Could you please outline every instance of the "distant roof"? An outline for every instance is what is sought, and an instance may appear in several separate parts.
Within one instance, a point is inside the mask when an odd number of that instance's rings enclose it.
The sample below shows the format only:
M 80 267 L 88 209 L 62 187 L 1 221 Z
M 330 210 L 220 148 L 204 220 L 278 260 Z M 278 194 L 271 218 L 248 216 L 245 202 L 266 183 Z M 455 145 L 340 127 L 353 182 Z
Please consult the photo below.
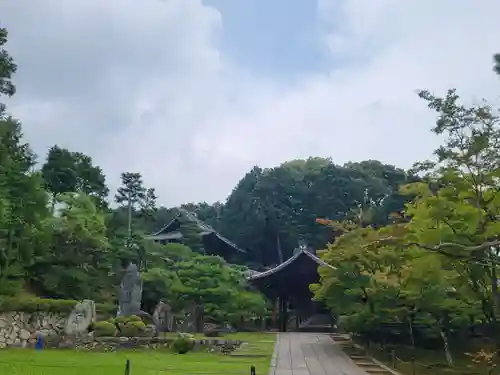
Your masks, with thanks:
M 332 269 L 336 269 L 335 267 L 327 263 L 315 255 L 305 248 L 300 248 L 295 254 L 284 262 L 273 268 L 269 270 L 262 272 L 255 273 L 248 276 L 247 279 L 249 281 L 261 279 L 272 275 L 284 269 L 296 261 L 301 257 L 305 256 L 309 258 L 313 261 L 319 266 L 327 267 Z
M 180 216 L 184 217 L 188 220 L 196 224 L 201 231 L 201 235 L 205 235 L 212 234 L 216 236 L 220 240 L 225 243 L 229 246 L 240 252 L 246 252 L 245 250 L 240 248 L 235 244 L 220 234 L 216 231 L 209 225 L 205 223 L 196 217 L 196 215 L 190 212 L 183 208 L 174 208 L 177 212 L 173 219 L 166 225 L 158 231 L 146 237 L 149 238 L 158 238 L 156 239 L 171 238 L 163 232 L 169 231 L 168 229 Z M 180 235 L 176 235 L 175 234 L 176 238 Z

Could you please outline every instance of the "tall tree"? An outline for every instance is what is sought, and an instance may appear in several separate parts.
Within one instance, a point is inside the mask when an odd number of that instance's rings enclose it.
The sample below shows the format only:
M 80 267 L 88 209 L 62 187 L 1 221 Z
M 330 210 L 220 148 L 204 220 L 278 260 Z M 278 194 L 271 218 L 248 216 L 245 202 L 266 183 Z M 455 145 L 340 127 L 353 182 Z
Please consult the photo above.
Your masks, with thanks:
M 45 181 L 46 189 L 52 194 L 52 202 L 55 202 L 59 194 L 71 192 L 79 192 L 92 197 L 99 208 L 105 208 L 107 205 L 106 200 L 109 190 L 106 185 L 105 177 L 101 168 L 93 165 L 92 160 L 90 157 L 79 152 L 71 152 L 67 149 L 55 145 L 49 150 L 47 159 L 42 168 L 42 175 Z
M 76 184 L 76 191 L 86 194 L 94 200 L 98 208 L 103 208 L 107 207 L 106 199 L 109 193 L 109 190 L 106 184 L 106 180 L 103 172 L 100 167 L 93 165 L 92 158 L 79 152 L 72 153 L 75 162 L 77 179 Z
M 58 195 L 69 192 L 75 192 L 77 188 L 78 178 L 75 160 L 73 154 L 68 150 L 57 145 L 56 145 L 49 149 L 46 162 L 43 165 L 41 170 L 43 179 L 44 179 L 46 188 L 51 194 L 52 202 L 52 211 L 53 209 Z
M 45 231 L 51 235 L 51 243 L 47 252 L 39 255 L 31 268 L 31 281 L 36 288 L 45 294 L 61 298 L 75 299 L 92 298 L 98 300 L 102 300 L 105 294 L 112 291 L 108 275 L 112 265 L 116 260 L 109 251 L 109 246 L 104 219 L 104 214 L 97 209 L 91 197 L 80 193 L 66 193 L 58 196 L 57 198 L 62 207 L 59 215 L 52 217 L 45 221 Z
M 28 144 L 22 142 L 22 131 L 20 122 L 5 114 L 5 105 L 0 103 L 0 293 L 10 293 L 18 291 L 24 282 L 25 268 L 32 260 L 40 228 L 40 223 L 46 213 L 46 195 L 42 188 L 40 176 L 33 172 L 35 157 Z M 11 79 L 16 70 L 16 66 L 6 50 L 2 48 L 7 41 L 7 31 L 0 27 L 0 95 L 12 96 L 16 91 Z
M 495 54 L 493 58 L 494 60 L 494 70 L 496 73 L 500 75 L 500 52 L 499 54 Z
M 128 217 L 128 234 L 131 239 L 132 236 L 132 218 L 134 211 L 140 209 L 146 197 L 146 189 L 143 184 L 142 176 L 140 173 L 126 172 L 121 175 L 122 186 L 118 188 L 115 198 L 116 203 L 127 207 Z
M 340 220 L 353 216 L 359 216 L 359 208 L 369 202 L 369 210 L 365 209 L 367 224 L 382 225 L 388 222 L 389 214 L 393 211 L 401 211 L 408 198 L 398 194 L 399 185 L 408 182 L 408 174 L 404 171 L 373 160 L 359 163 L 349 163 L 344 166 L 335 165 L 330 159 L 318 158 L 310 158 L 306 160 L 296 160 L 285 163 L 275 168 L 263 170 L 256 167 L 243 178 L 231 194 L 222 210 L 218 226 L 222 233 L 241 246 L 250 250 L 256 263 L 267 265 L 275 264 L 290 257 L 300 238 L 315 248 L 322 248 L 330 239 L 332 234 L 328 229 L 316 223 L 317 217 Z
M 12 81 L 12 76 L 16 73 L 17 67 L 13 59 L 3 47 L 7 43 L 8 31 L 4 28 L 0 28 L 0 94 L 10 96 L 14 95 L 15 91 L 15 87 Z
M 5 285 L 6 281 L 1 281 L 4 277 L 11 281 L 17 278 L 11 272 L 18 272 L 17 276 L 23 275 L 23 267 L 32 258 L 34 236 L 39 228 L 40 222 L 46 212 L 46 195 L 42 188 L 40 176 L 31 171 L 35 164 L 35 158 L 28 145 L 22 142 L 21 126 L 19 122 L 4 115 L 0 115 L 0 248 L 0 284 Z

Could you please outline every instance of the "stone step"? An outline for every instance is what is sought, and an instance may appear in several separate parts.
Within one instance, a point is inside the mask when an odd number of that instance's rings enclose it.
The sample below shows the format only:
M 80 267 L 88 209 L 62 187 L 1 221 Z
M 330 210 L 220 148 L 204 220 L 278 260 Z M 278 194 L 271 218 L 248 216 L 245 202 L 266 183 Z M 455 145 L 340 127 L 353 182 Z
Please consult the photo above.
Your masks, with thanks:
M 357 365 L 366 372 L 370 373 L 371 374 L 384 374 L 389 372 L 385 369 L 381 367 L 374 364 L 373 364 L 369 366 L 363 366 L 356 364 Z
M 354 363 L 359 366 L 369 366 L 373 365 L 376 366 L 376 365 L 373 361 L 365 360 L 353 360 Z
M 348 352 L 347 355 L 353 360 L 370 360 L 370 358 L 366 356 L 362 355 L 358 355 L 352 354 L 351 356 Z

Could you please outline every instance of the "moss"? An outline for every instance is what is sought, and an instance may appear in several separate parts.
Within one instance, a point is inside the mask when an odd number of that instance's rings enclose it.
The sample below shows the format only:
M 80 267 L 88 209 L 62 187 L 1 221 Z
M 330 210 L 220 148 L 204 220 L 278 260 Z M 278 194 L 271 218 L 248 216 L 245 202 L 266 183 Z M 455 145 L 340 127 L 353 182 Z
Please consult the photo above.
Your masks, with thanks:
M 97 322 L 93 324 L 93 331 L 95 336 L 98 337 L 112 337 L 116 335 L 117 331 L 116 326 L 111 323 L 107 321 L 103 321 L 101 322 Z
M 145 328 L 146 328 L 145 324 L 141 321 L 130 321 L 126 323 L 125 324 L 119 325 L 120 334 L 121 336 L 130 337 L 139 337 L 144 336 Z

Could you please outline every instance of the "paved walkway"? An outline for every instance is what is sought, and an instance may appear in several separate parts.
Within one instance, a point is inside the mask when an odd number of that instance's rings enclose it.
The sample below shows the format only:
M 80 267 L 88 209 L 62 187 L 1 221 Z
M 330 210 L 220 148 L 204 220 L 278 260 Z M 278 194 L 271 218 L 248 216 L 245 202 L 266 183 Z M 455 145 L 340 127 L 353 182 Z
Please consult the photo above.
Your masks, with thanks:
M 328 334 L 306 333 L 280 333 L 277 339 L 275 354 L 269 375 L 367 375 L 367 373 L 355 365 L 350 359 L 332 339 Z

